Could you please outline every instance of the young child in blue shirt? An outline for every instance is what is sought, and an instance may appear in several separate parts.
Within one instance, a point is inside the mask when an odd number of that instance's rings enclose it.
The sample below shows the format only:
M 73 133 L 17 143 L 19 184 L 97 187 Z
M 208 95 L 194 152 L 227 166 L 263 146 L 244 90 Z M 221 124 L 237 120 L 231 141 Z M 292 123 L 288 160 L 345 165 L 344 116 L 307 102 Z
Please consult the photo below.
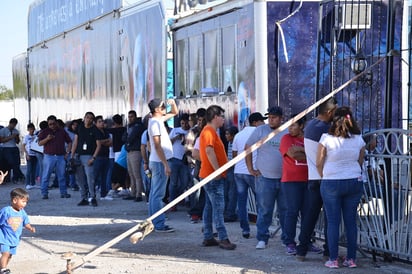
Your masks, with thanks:
M 0 263 L 0 274 L 4 274 L 11 273 L 7 266 L 12 256 L 16 254 L 16 250 L 19 243 L 23 228 L 25 228 L 35 234 L 35 228 L 31 226 L 28 216 L 24 209 L 28 203 L 29 195 L 27 191 L 21 188 L 15 188 L 10 192 L 11 205 L 1 209 L 0 214 L 0 250 L 1 254 Z

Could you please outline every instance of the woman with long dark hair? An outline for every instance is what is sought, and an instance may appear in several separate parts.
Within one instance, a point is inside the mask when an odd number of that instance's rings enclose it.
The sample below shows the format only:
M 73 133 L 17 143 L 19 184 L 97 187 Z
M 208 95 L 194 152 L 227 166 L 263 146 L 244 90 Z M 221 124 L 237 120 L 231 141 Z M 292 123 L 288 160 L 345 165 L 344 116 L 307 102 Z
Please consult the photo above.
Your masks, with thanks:
M 356 267 L 357 231 L 357 224 L 356 219 L 358 206 L 362 192 L 362 173 L 361 169 L 364 157 L 365 143 L 362 138 L 360 130 L 356 123 L 349 107 L 341 107 L 336 110 L 328 133 L 323 134 L 319 142 L 316 165 L 319 173 L 322 178 L 320 189 L 326 212 L 328 228 L 327 231 L 330 256 L 325 266 L 329 268 L 338 268 L 338 248 L 340 222 L 343 216 L 347 240 L 347 254 L 342 266 L 353 268 Z

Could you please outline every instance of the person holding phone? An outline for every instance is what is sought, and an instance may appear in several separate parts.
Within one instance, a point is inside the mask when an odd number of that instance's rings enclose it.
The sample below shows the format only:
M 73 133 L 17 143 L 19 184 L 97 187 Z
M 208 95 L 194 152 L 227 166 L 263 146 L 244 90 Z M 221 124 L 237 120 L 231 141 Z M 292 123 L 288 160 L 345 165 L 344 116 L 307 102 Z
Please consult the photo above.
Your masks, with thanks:
M 54 170 L 57 177 L 61 198 L 69 198 L 72 196 L 67 193 L 67 189 L 65 177 L 65 173 L 66 159 L 71 149 L 72 141 L 70 137 L 66 131 L 58 125 L 56 116 L 50 115 L 47 119 L 48 127 L 40 132 L 38 138 L 40 146 L 44 146 L 44 151 L 42 164 L 43 168 L 41 182 L 41 189 L 42 199 L 48 199 L 48 187 L 51 174 Z

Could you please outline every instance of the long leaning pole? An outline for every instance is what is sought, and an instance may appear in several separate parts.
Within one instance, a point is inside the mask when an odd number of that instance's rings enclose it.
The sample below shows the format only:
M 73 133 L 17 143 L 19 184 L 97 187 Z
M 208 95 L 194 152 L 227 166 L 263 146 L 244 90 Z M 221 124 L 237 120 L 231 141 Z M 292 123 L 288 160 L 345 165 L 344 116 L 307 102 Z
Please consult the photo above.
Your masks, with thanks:
M 152 220 L 164 213 L 184 199 L 214 179 L 219 175 L 243 159 L 249 154 L 258 149 L 262 145 L 300 119 L 310 112 L 316 109 L 320 105 L 341 91 L 353 82 L 357 80 L 373 68 L 385 60 L 387 56 L 382 56 L 375 63 L 340 86 L 286 122 L 266 136 L 225 164 L 198 183 L 196 184 L 159 210 L 144 221 L 137 224 L 121 234 L 97 248 L 81 258 L 78 262 L 71 262 L 71 258 L 64 257 L 67 261 L 66 269 L 68 274 L 72 274 L 72 271 L 80 267 L 94 257 L 130 235 L 130 241 L 135 244 L 153 231 L 153 227 Z

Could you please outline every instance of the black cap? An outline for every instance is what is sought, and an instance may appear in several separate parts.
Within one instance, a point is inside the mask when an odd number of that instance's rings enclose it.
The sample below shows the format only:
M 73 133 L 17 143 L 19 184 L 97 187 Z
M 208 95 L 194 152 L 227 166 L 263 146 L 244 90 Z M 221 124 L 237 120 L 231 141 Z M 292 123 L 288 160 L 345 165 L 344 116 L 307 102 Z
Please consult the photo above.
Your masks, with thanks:
M 249 121 L 250 126 L 253 122 L 259 121 L 263 121 L 267 119 L 269 117 L 264 117 L 260 112 L 256 112 L 251 114 L 250 115 L 248 119 Z
M 163 104 L 165 103 L 160 99 L 158 98 L 155 98 L 151 100 L 148 104 L 149 108 L 151 113 L 154 113 L 155 112 L 155 108 L 159 107 Z
M 266 111 L 268 111 L 265 115 L 265 116 L 270 115 L 282 116 L 283 114 L 282 108 L 278 106 L 273 106 L 275 107 L 271 107 Z

